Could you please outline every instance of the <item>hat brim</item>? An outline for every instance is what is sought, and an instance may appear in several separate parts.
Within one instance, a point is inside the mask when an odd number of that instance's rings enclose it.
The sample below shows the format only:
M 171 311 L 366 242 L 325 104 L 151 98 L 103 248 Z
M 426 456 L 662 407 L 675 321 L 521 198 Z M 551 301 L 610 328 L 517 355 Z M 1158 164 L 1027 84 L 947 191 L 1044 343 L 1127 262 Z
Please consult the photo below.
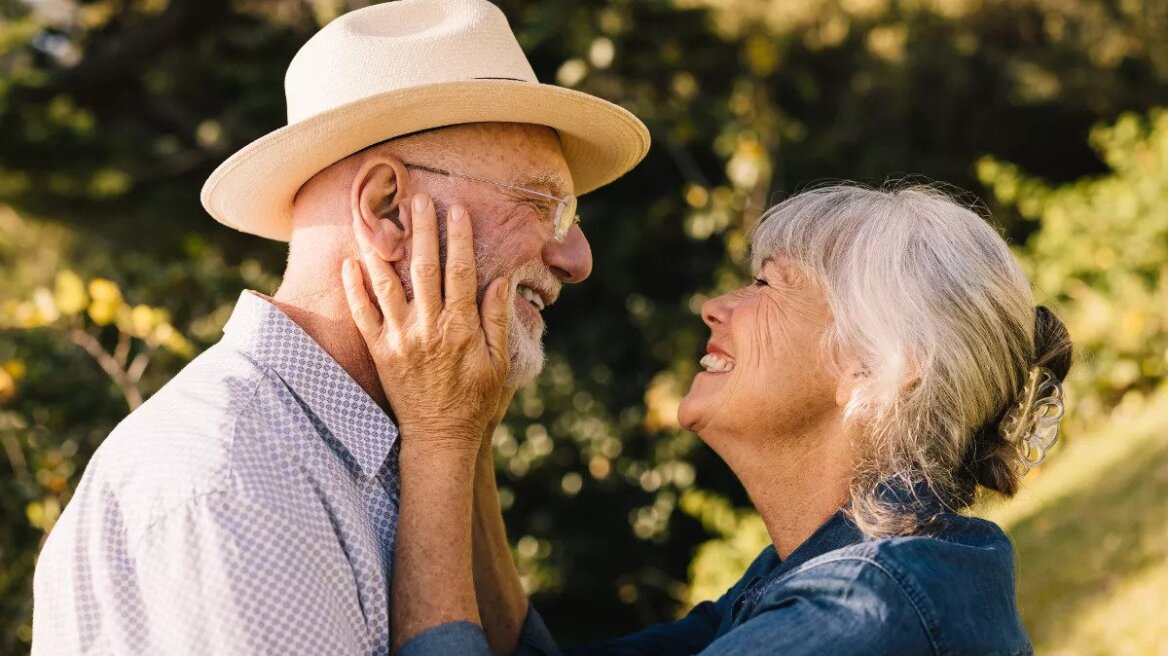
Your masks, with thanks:
M 201 201 L 208 213 L 218 221 L 237 230 L 285 242 L 291 237 L 292 205 L 297 191 L 312 177 L 330 165 L 373 144 L 428 129 L 477 122 L 509 122 L 542 125 L 557 130 L 578 197 L 616 179 L 634 167 L 649 150 L 649 133 L 643 124 L 627 110 L 594 96 L 557 86 L 506 80 L 472 80 L 442 83 L 387 92 L 344 105 L 271 132 L 233 154 L 212 173 L 202 188 Z

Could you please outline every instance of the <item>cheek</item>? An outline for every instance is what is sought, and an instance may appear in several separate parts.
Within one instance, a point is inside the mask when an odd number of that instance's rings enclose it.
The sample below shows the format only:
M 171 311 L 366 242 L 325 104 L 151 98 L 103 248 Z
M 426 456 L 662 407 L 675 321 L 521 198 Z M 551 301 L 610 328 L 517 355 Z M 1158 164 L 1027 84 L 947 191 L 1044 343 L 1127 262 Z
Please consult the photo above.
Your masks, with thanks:
M 508 261 L 522 262 L 539 256 L 542 246 L 541 236 L 537 226 L 531 221 L 526 220 L 522 213 L 493 207 L 493 211 L 473 223 L 475 242 L 485 248 L 490 248 L 494 254 Z
M 789 375 L 791 361 L 800 355 L 799 345 L 791 343 L 792 333 L 789 317 L 785 316 L 777 304 L 759 296 L 743 303 L 736 308 L 730 323 L 736 366 L 733 373 L 748 386 L 759 386 L 758 393 L 763 394 L 770 383 Z
M 738 352 L 737 363 L 725 395 L 719 401 L 724 407 L 722 413 L 747 427 L 787 431 L 800 423 L 834 407 L 834 388 L 830 383 L 822 353 L 822 326 L 817 322 L 793 313 L 785 312 L 777 303 L 762 300 L 735 312 L 734 345 Z

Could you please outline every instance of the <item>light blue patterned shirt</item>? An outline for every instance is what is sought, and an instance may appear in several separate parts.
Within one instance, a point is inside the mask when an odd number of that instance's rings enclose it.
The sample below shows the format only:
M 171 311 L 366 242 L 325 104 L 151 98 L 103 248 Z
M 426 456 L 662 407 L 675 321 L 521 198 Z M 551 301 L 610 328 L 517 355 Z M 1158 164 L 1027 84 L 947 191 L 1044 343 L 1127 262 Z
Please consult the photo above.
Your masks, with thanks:
M 389 590 L 398 501 L 396 427 L 385 413 L 327 353 L 285 315 L 257 294 L 243 293 L 220 342 L 206 351 L 115 429 L 98 450 L 41 553 L 35 576 L 33 651 L 38 654 L 386 654 L 389 650 Z

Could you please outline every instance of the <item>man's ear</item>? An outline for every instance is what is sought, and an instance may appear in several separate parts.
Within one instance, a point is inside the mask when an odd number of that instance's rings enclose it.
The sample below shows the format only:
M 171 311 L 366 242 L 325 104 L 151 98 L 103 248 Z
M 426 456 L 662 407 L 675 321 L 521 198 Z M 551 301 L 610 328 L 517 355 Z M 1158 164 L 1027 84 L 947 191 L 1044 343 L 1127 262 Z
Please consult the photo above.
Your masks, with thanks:
M 402 161 L 386 156 L 377 156 L 365 159 L 353 179 L 350 199 L 353 221 L 363 223 L 372 236 L 371 247 L 384 261 L 393 262 L 404 259 L 410 232 L 410 224 L 404 188 L 409 178 Z

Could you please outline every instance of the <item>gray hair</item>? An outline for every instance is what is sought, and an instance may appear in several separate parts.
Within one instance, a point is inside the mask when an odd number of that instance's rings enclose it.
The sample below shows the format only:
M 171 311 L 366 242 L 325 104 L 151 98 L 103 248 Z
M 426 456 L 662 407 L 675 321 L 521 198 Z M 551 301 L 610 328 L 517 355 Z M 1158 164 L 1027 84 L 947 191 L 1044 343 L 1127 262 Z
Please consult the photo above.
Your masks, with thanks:
M 858 526 L 870 536 L 905 534 L 924 528 L 937 515 L 919 493 L 923 485 L 944 509 L 955 510 L 970 505 L 979 487 L 1013 495 L 1026 469 L 1016 445 L 1004 443 L 996 426 L 1024 386 L 1029 369 L 1046 355 L 1036 351 L 1036 312 L 1029 282 L 1001 236 L 981 216 L 938 189 L 917 185 L 882 191 L 843 183 L 793 195 L 764 213 L 752 235 L 753 267 L 757 272 L 768 258 L 782 254 L 800 265 L 824 291 L 833 316 L 823 349 L 832 365 L 845 353 L 861 361 L 866 374 L 844 411 L 849 427 L 855 427 L 854 466 L 848 511 Z M 1057 344 L 1040 334 L 1041 349 L 1070 349 L 1064 326 L 1047 311 L 1037 322 L 1053 320 Z

